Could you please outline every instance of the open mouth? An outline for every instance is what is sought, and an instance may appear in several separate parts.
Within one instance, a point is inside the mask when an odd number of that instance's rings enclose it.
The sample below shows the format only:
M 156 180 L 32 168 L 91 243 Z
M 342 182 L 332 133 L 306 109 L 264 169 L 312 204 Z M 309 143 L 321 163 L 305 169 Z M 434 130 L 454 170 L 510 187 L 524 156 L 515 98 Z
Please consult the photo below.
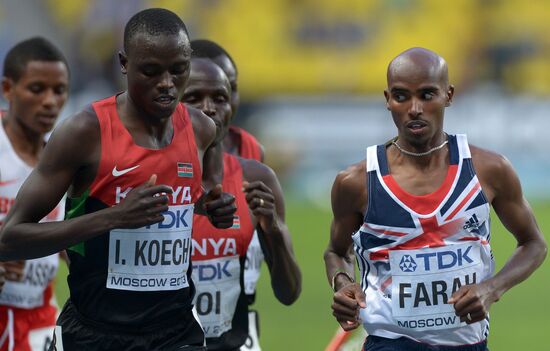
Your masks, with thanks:
M 169 105 L 173 103 L 176 100 L 175 97 L 168 95 L 163 95 L 154 99 L 155 102 L 162 105 Z
M 427 127 L 427 123 L 423 121 L 417 120 L 419 121 L 412 121 L 407 123 L 406 126 L 408 129 L 414 133 L 416 133 L 420 132 L 426 128 Z

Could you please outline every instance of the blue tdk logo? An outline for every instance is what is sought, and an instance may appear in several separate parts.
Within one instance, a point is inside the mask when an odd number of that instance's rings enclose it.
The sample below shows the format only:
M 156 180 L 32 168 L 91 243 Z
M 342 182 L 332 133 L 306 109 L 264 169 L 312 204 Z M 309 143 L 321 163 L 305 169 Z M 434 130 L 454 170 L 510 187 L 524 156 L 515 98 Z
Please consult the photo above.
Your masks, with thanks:
M 199 262 L 197 265 L 193 265 L 194 274 L 195 274 L 199 281 L 208 281 L 219 280 L 232 277 L 232 275 L 228 269 L 230 261 L 223 262 L 223 264 L 219 262 L 208 264 L 203 264 Z
M 413 272 L 417 269 L 417 265 L 414 259 L 409 255 L 404 255 L 401 259 L 399 266 L 403 272 Z
M 455 251 L 447 250 L 449 251 L 443 251 L 427 253 L 417 254 L 415 259 L 423 259 L 424 267 L 425 271 L 447 269 L 452 268 L 457 266 L 459 267 L 464 265 L 473 263 L 473 259 L 469 256 L 472 246 L 469 246 L 465 249 L 459 248 Z
M 151 225 L 146 226 L 149 230 L 152 226 L 152 228 L 165 229 L 174 228 L 178 229 L 180 228 L 184 229 L 189 227 L 192 219 L 192 212 L 189 211 L 189 209 L 177 209 L 175 210 L 169 210 L 161 213 L 164 217 L 162 222 Z

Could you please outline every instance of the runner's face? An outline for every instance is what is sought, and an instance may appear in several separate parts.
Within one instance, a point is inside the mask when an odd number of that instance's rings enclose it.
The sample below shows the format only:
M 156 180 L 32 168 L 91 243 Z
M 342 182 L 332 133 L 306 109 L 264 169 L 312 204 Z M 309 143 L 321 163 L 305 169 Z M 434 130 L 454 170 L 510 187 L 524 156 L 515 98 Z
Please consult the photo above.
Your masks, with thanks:
M 29 130 L 37 134 L 44 134 L 52 130 L 59 114 L 68 96 L 68 71 L 65 63 L 58 61 L 29 61 L 26 66 L 19 80 L 16 82 L 9 78 L 3 78 L 3 92 L 4 96 L 9 103 L 9 115 L 14 117 L 16 121 Z
M 215 142 L 218 143 L 224 138 L 228 130 L 232 115 L 232 111 L 230 101 L 231 91 L 230 84 L 224 72 L 213 61 L 202 59 L 192 60 L 190 77 L 183 96 L 182 101 L 186 104 L 195 108 L 199 109 L 213 120 L 216 125 L 216 138 Z
M 240 103 L 240 97 L 238 89 L 237 78 L 237 73 L 236 68 L 228 57 L 223 55 L 219 55 L 221 56 L 216 57 L 213 61 L 220 66 L 226 75 L 229 80 L 231 87 L 231 105 L 234 116 L 236 112 Z
M 170 117 L 174 111 L 181 97 L 184 87 L 189 75 L 190 53 L 188 36 L 181 30 L 178 34 L 153 36 L 146 34 L 139 34 L 134 37 L 126 54 L 119 54 L 122 67 L 122 72 L 127 74 L 128 92 L 131 102 L 148 116 L 160 119 Z
M 387 103 L 387 107 L 390 111 L 398 131 L 399 138 L 413 145 L 421 146 L 440 136 L 443 130 L 444 109 L 451 104 L 454 88 L 446 82 L 436 70 L 424 69 L 417 67 L 417 69 L 397 69 L 390 73 L 388 79 L 388 88 L 384 92 Z

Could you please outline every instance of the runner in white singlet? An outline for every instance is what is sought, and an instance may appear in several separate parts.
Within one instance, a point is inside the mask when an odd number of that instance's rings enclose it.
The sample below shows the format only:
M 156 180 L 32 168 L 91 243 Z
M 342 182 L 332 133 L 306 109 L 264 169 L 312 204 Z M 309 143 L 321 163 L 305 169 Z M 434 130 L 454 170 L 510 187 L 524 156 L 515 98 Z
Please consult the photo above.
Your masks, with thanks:
M 18 191 L 38 161 L 45 144 L 44 135 L 51 130 L 67 98 L 68 80 L 68 69 L 66 61 L 61 52 L 48 41 L 42 38 L 33 38 L 19 43 L 8 52 L 4 65 L 3 76 L 3 93 L 9 104 L 7 111 L 1 112 L 0 141 L 0 225 L 2 224 L 8 211 L 14 203 Z M 0 350 L 43 350 L 48 348 L 58 312 L 53 290 L 53 281 L 58 270 L 59 254 L 54 254 L 45 257 L 28 260 L 6 262 L 2 264 L 6 270 L 8 279 L 0 295 Z M 63 201 L 42 221 L 59 221 L 63 219 L 64 212 Z

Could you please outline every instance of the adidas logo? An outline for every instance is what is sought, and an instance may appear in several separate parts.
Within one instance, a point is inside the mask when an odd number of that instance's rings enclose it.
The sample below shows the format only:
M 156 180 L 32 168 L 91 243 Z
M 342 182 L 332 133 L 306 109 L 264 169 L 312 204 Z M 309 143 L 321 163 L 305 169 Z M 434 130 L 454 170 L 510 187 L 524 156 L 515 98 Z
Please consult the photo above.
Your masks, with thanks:
M 470 219 L 468 219 L 463 227 L 464 230 L 467 230 L 471 228 L 477 229 L 480 227 L 480 223 L 475 213 Z

